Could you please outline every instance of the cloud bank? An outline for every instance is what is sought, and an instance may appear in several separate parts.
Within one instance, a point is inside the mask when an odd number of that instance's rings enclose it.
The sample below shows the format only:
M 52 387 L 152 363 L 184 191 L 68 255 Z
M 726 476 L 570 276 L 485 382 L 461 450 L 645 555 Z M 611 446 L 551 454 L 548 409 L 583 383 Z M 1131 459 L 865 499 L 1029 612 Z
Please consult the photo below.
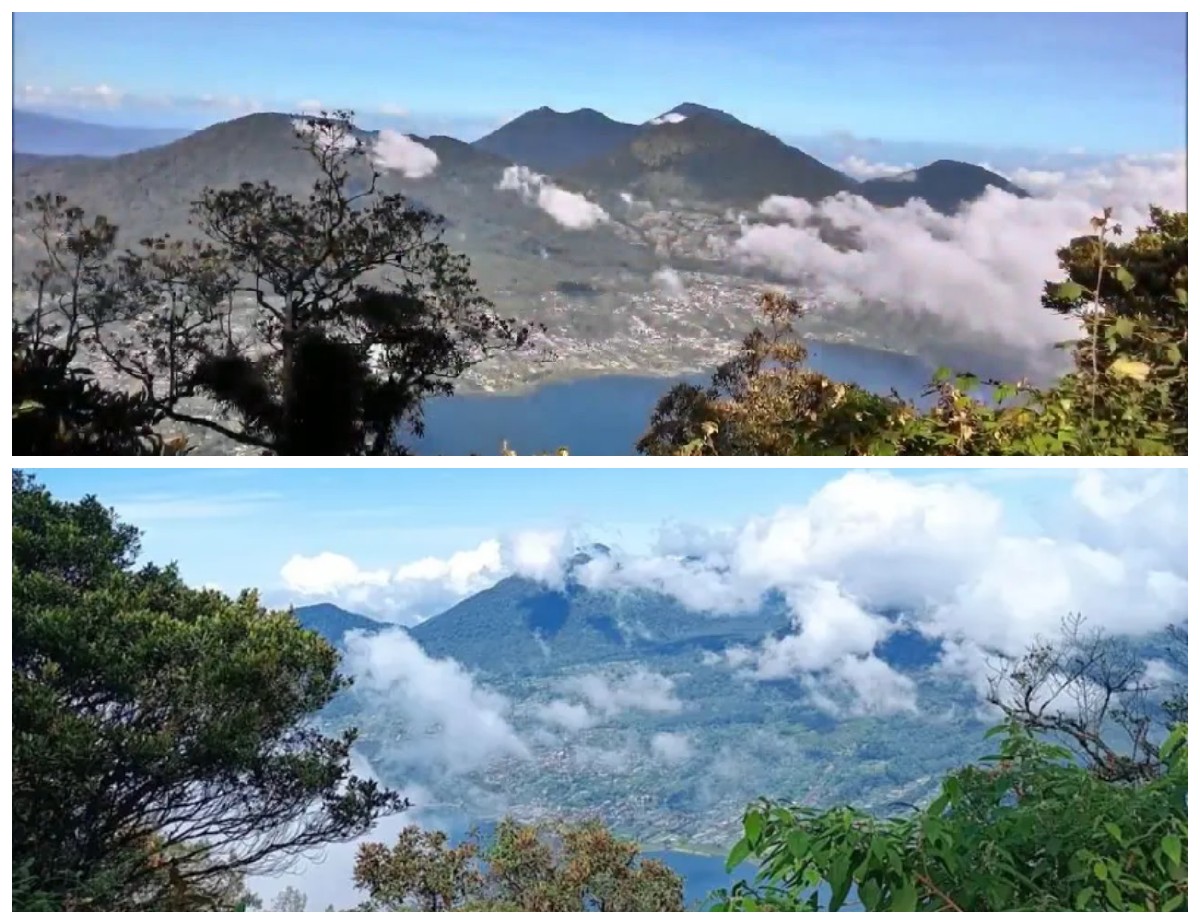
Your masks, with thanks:
M 313 555 L 293 555 L 281 568 L 280 575 L 285 589 L 296 603 L 330 601 L 387 621 L 410 625 L 441 612 L 466 597 L 490 587 L 503 578 L 515 573 L 556 587 L 562 584 L 569 541 L 566 532 L 537 531 L 517 533 L 500 539 L 483 541 L 476 548 L 459 551 L 445 558 L 430 557 L 403 563 L 393 568 L 365 569 L 339 553 L 326 551 Z
M 561 189 L 552 183 L 547 177 L 521 165 L 506 166 L 496 189 L 517 191 L 525 201 L 535 205 L 564 227 L 573 230 L 587 229 L 609 220 L 608 213 L 601 207 L 580 194 Z
M 355 677 L 355 694 L 374 703 L 374 711 L 386 710 L 402 727 L 387 750 L 387 758 L 396 770 L 420 773 L 425 779 L 465 775 L 503 757 L 528 758 L 529 749 L 510 723 L 511 702 L 504 696 L 476 683 L 471 673 L 454 660 L 431 658 L 407 632 L 395 630 L 373 636 L 354 634 L 348 637 L 344 668 Z
M 439 161 L 436 152 L 403 133 L 388 129 L 383 129 L 378 133 L 371 152 L 372 162 L 381 169 L 395 171 L 408 178 L 414 179 L 426 177 L 434 173 Z
M 850 472 L 818 489 L 805 502 L 720 528 L 665 525 L 652 549 L 634 554 L 616 548 L 579 558 L 567 531 L 527 532 L 489 541 L 445 558 L 428 558 L 387 569 L 365 569 L 335 552 L 293 557 L 281 572 L 294 593 L 327 599 L 394 618 L 427 616 L 513 573 L 561 590 L 570 585 L 615 594 L 649 591 L 675 598 L 701 620 L 758 612 L 767 600 L 784 607 L 791 626 L 785 631 L 705 657 L 699 668 L 733 672 L 750 682 L 797 681 L 812 701 L 835 716 L 911 712 L 918 706 L 913 680 L 881 654 L 887 645 L 919 638 L 932 649 L 941 669 L 981 688 L 991 657 L 1020 655 L 1034 640 L 1055 636 L 1065 616 L 1081 613 L 1089 626 L 1115 634 L 1141 635 L 1187 617 L 1186 481 L 1179 473 L 1088 470 L 1053 480 L 1030 480 L 1037 500 L 1020 503 L 1024 476 L 967 480 L 950 474 L 922 479 L 868 471 Z M 559 679 L 549 701 L 529 707 L 531 716 L 544 728 L 575 732 L 604 724 L 629 711 L 670 716 L 684 708 L 673 679 L 638 665 L 616 672 L 592 672 Z M 416 658 L 420 650 L 403 636 L 385 661 Z M 491 711 L 503 717 L 506 707 L 494 703 Z
M 1149 204 L 1186 210 L 1186 154 L 1180 153 L 1122 158 L 1103 165 L 1060 170 L 1013 170 L 1010 178 L 1034 194 L 1025 200 L 993 188 L 952 216 L 939 214 L 917 199 L 899 208 L 883 209 L 847 192 L 817 203 L 774 195 L 760 205 L 761 220 L 744 222 L 733 253 L 746 265 L 765 268 L 797 281 L 815 294 L 842 301 L 873 300 L 885 305 L 879 310 L 930 312 L 967 329 L 1000 338 L 1015 346 L 1038 350 L 1074 335 L 1074 323 L 1040 307 L 1043 282 L 1061 277 L 1055 251 L 1089 230 L 1089 219 L 1109 205 L 1128 235 L 1147 219 Z M 856 234 L 862 249 L 843 251 L 821 239 L 817 224 Z M 902 168 L 854 161 L 859 175 L 902 175 Z

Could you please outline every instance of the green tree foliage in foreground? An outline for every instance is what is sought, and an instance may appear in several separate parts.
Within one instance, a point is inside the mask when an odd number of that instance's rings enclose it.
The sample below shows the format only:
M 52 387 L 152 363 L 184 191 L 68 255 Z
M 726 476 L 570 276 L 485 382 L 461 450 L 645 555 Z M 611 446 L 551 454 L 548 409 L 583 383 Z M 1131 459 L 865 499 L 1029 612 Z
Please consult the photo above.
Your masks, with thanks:
M 1176 726 L 1160 749 L 1165 772 L 1152 781 L 1138 785 L 1108 781 L 1074 762 L 1071 750 L 1041 740 L 1015 721 L 991 730 L 1001 735 L 998 753 L 946 777 L 939 796 L 926 809 L 901 817 L 880 819 L 848 807 L 824 811 L 759 803 L 744 816 L 744 836 L 729 855 L 730 868 L 750 857 L 762 864 L 754 883 L 742 882 L 717 896 L 714 911 L 838 911 L 851 899 L 869 911 L 1187 911 L 1187 725 Z
M 369 893 L 362 910 L 381 911 L 608 911 L 683 911 L 682 879 L 659 860 L 640 859 L 638 844 L 615 837 L 601 822 L 523 824 L 507 819 L 500 823 L 487 846 L 474 837 L 451 848 L 445 833 L 409 827 L 403 830 L 392 847 L 377 842 L 360 846 L 354 873 L 355 885 Z
M 310 196 L 300 199 L 264 181 L 224 190 L 207 189 L 193 207 L 193 221 L 204 237 L 189 243 L 165 237 L 142 240 L 133 250 L 118 249 L 118 228 L 102 216 L 91 219 L 61 197 L 45 192 L 22 205 L 41 256 L 24 288 L 35 294 L 34 310 L 14 325 L 14 341 L 36 358 L 52 348 L 57 365 L 72 369 L 67 378 L 87 378 L 80 370 L 99 362 L 120 373 L 138 413 L 113 449 L 155 451 L 142 439 L 145 422 L 205 429 L 260 453 L 342 455 L 403 453 L 398 437 L 406 430 L 421 435 L 423 399 L 452 393 L 457 377 L 488 356 L 525 347 L 531 329 L 496 314 L 477 289 L 465 257 L 452 253 L 442 240 L 442 218 L 378 189 L 382 176 L 346 111 L 305 119 L 297 131 L 298 144 L 309 156 L 315 178 Z M 34 392 L 19 407 L 40 425 L 13 432 L 17 455 L 47 450 L 73 454 L 89 444 L 90 415 L 73 408 L 63 411 Z M 84 406 L 122 404 L 122 394 L 103 394 L 93 381 L 86 391 L 73 390 Z M 197 397 L 223 409 L 223 420 L 197 410 Z M 46 427 L 64 433 L 58 443 L 43 438 Z M 51 397 L 61 403 L 63 387 Z
M 308 720 L 349 682 L 337 672 L 337 651 L 286 613 L 265 611 L 249 591 L 234 600 L 217 591 L 188 589 L 173 566 L 136 565 L 140 535 L 92 498 L 60 503 L 25 474 L 14 473 L 12 486 L 13 554 L 12 579 L 12 821 L 14 910 L 195 910 L 233 908 L 250 902 L 240 883 L 246 873 L 269 870 L 303 850 L 360 836 L 382 815 L 404 807 L 400 797 L 350 773 L 351 731 L 335 738 L 321 735 Z
M 661 400 L 637 449 L 643 454 L 660 455 L 1187 455 L 1187 214 L 1153 209 L 1150 223 L 1124 245 L 1110 243 L 1121 231 L 1106 214 L 1093 220 L 1093 235 L 1075 240 L 1058 254 L 1067 280 L 1047 286 L 1043 306 L 1078 319 L 1083 338 L 1066 346 L 1073 350 L 1073 369 L 1046 389 L 1020 383 L 991 383 L 994 401 L 990 405 L 970 395 L 981 383 L 974 377 L 943 374 L 930 386 L 935 405 L 925 412 L 894 395 L 882 396 L 831 379 L 806 367 L 807 350 L 794 325 L 806 310 L 798 302 L 772 292 L 759 301 L 764 324 L 746 337 L 737 356 L 717 370 L 709 387 L 677 386 Z
M 987 699 L 1005 718 L 987 737 L 1001 736 L 995 753 L 946 777 L 932 804 L 897 817 L 879 818 L 847 806 L 823 810 L 760 801 L 744 814 L 744 836 L 729 853 L 729 869 L 751 857 L 760 864 L 756 880 L 716 894 L 714 910 L 838 910 L 849 903 L 873 911 L 972 911 L 1187 910 L 1187 784 L 1186 627 L 1169 627 L 1161 653 L 1176 679 L 1157 684 L 1147 679 L 1144 659 L 1124 640 L 1084 629 L 1080 617 L 1069 617 L 1059 641 L 1037 643 L 993 673 Z

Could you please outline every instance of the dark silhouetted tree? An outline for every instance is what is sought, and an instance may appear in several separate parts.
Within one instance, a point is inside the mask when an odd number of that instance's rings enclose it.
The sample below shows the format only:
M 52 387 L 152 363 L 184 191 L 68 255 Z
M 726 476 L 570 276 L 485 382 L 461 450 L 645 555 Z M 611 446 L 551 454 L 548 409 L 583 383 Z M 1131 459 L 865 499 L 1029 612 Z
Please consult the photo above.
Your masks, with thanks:
M 404 451 L 400 436 L 423 431 L 422 402 L 427 396 L 452 394 L 456 380 L 472 366 L 498 353 L 526 348 L 531 328 L 499 316 L 475 286 L 466 258 L 452 253 L 442 240 L 442 218 L 377 189 L 379 177 L 349 112 L 298 119 L 297 138 L 314 165 L 316 180 L 307 199 L 285 194 L 267 181 L 224 190 L 206 190 L 193 207 L 194 221 L 206 240 L 187 243 L 164 238 L 143 240 L 137 250 L 116 256 L 116 228 L 100 217 L 92 223 L 60 197 L 41 196 L 25 204 L 45 256 L 28 282 L 37 302 L 28 324 L 37 343 L 54 340 L 72 357 L 84 346 L 137 385 L 160 419 L 210 430 L 258 451 L 281 454 L 390 454 Z M 195 397 L 217 402 L 226 419 L 197 412 Z

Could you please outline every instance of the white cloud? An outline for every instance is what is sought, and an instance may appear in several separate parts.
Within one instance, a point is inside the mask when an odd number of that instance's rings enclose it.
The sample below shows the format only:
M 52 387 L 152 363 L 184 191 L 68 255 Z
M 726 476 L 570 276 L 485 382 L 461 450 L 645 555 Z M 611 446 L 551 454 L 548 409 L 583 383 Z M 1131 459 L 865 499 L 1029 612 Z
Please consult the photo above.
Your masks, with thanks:
M 407 178 L 415 179 L 429 176 L 436 170 L 439 160 L 436 152 L 406 135 L 389 129 L 383 129 L 378 133 L 372 149 L 372 160 L 380 169 L 397 171 Z
M 449 558 L 441 559 L 432 556 L 402 565 L 393 573 L 391 580 L 395 583 L 424 582 L 437 584 L 444 587 L 453 594 L 463 596 L 474 593 L 490 584 L 503 570 L 500 552 L 500 543 L 489 539 L 473 549 L 453 553 Z
M 796 632 L 782 637 L 765 639 L 757 654 L 754 674 L 763 679 L 774 679 L 804 672 L 820 670 L 844 656 L 869 654 L 890 632 L 890 623 L 883 617 L 867 613 L 830 581 L 819 581 L 806 588 L 788 592 Z
M 55 87 L 45 85 L 26 84 L 13 89 L 13 106 L 55 110 L 135 110 L 154 109 L 161 110 L 178 109 L 238 116 L 261 111 L 270 107 L 261 100 L 237 95 L 203 93 L 194 95 L 131 93 L 103 83 L 91 86 Z M 290 104 L 280 103 L 274 108 L 287 108 Z
M 814 698 L 846 714 L 885 709 L 879 690 L 891 691 L 897 709 L 909 709 L 908 686 L 872 661 L 898 625 L 942 643 L 942 670 L 979 682 L 990 672 L 986 661 L 998 654 L 1016 655 L 1036 639 L 1056 636 L 1063 617 L 1080 612 L 1089 627 L 1116 633 L 1145 633 L 1187 617 L 1186 479 L 1177 471 L 1113 472 L 1088 469 L 1070 478 L 1031 481 L 1035 502 L 1014 501 L 1027 488 L 1021 479 L 985 480 L 947 473 L 918 479 L 877 471 L 852 471 L 827 483 L 802 503 L 720 528 L 693 528 L 670 522 L 643 554 L 614 549 L 580 562 L 569 533 L 557 529 L 518 533 L 442 558 L 431 557 L 389 569 L 364 569 L 337 553 L 295 557 L 284 567 L 283 578 L 294 592 L 319 596 L 393 620 L 431 615 L 511 574 L 563 590 L 569 568 L 573 586 L 618 593 L 648 590 L 672 596 L 702 619 L 708 614 L 754 613 L 769 592 L 777 592 L 788 607 L 792 630 L 697 661 L 697 668 L 735 670 L 753 680 L 798 679 Z M 612 673 L 593 672 L 562 680 L 537 717 L 543 725 L 579 730 L 629 710 L 668 713 L 683 708 L 672 679 L 640 667 Z
M 677 124 L 686 120 L 687 116 L 676 112 L 669 112 L 650 120 L 648 124 L 654 125 L 669 124 Z
M 1015 346 L 1039 349 L 1072 336 L 1078 327 L 1040 305 L 1043 282 L 1061 277 L 1055 252 L 1074 238 L 1088 232 L 1090 219 L 1108 205 L 1128 233 L 1146 220 L 1148 204 L 1186 210 L 1186 155 L 1181 152 L 1162 156 L 1122 158 L 1107 164 L 1068 171 L 1013 171 L 1013 179 L 1028 186 L 1035 195 L 1024 200 L 994 188 L 950 217 L 936 212 L 917 199 L 899 208 L 881 209 L 847 192 L 815 204 L 772 195 L 759 208 L 766 221 L 745 223 L 733 250 L 746 264 L 767 267 L 787 277 L 800 280 L 816 294 L 847 302 L 861 298 L 883 302 L 884 308 L 932 312 L 961 327 L 1001 338 Z M 822 241 L 817 222 L 856 234 L 862 249 L 844 250 Z
M 505 565 L 512 573 L 544 584 L 554 589 L 562 589 L 565 583 L 567 560 L 572 551 L 569 534 L 564 531 L 547 530 L 543 531 L 530 530 L 517 533 L 507 538 L 503 544 L 503 554 Z
M 565 700 L 557 699 L 546 703 L 537 705 L 533 711 L 535 718 L 543 724 L 564 729 L 568 731 L 579 731 L 595 724 L 596 718 L 583 703 L 573 703 Z
M 686 288 L 678 272 L 669 267 L 663 267 L 655 272 L 652 277 L 653 284 L 661 293 L 673 297 L 683 297 L 686 293 Z
M 900 166 L 879 162 L 872 162 L 859 155 L 850 155 L 836 165 L 838 169 L 856 179 L 863 180 L 878 178 L 899 178 L 907 173 L 913 178 L 909 172 L 915 170 L 915 164 L 909 163 Z
M 526 758 L 530 752 L 508 720 L 512 705 L 505 696 L 477 684 L 470 672 L 453 659 L 430 658 L 407 632 L 395 630 L 371 636 L 351 634 L 346 642 L 345 669 L 354 677 L 356 694 L 371 699 L 370 709 L 393 716 L 404 730 L 387 746 L 387 761 L 435 779 L 468 774 L 504 757 Z
M 400 118 L 404 118 L 410 115 L 410 110 L 406 107 L 398 104 L 388 103 L 384 103 L 375 107 L 375 111 L 380 114 Z
M 562 590 L 572 546 L 567 531 L 531 530 L 483 541 L 473 549 L 460 550 L 444 558 L 432 556 L 401 564 L 392 569 L 364 569 L 342 554 L 326 551 L 313 556 L 293 555 L 280 570 L 284 588 L 302 602 L 327 601 L 388 621 L 410 625 L 434 615 L 514 574 Z
M 313 556 L 294 555 L 280 570 L 285 589 L 306 601 L 327 600 L 376 617 L 403 624 L 412 624 L 443 611 L 466 597 L 491 586 L 511 571 L 502 560 L 499 540 L 486 540 L 475 548 L 456 552 L 446 558 L 430 557 L 402 564 L 394 569 L 363 569 L 346 556 L 329 551 Z
M 608 673 L 595 672 L 567 678 L 558 684 L 559 690 L 583 700 L 594 711 L 608 718 L 626 711 L 637 711 L 666 714 L 679 712 L 684 706 L 674 692 L 674 680 L 640 666 L 634 669 Z
M 855 710 L 874 700 L 865 683 L 875 679 L 906 703 L 901 684 L 872 663 L 862 664 L 895 627 L 879 613 L 904 612 L 906 626 L 943 641 L 950 666 L 961 672 L 982 670 L 985 650 L 1016 654 L 1039 637 L 1053 637 L 1065 615 L 1081 612 L 1090 626 L 1118 634 L 1157 630 L 1186 613 L 1185 482 L 1174 473 L 1130 473 L 1111 483 L 1086 470 L 1061 495 L 1061 501 L 1030 512 L 1036 522 L 1016 528 L 1001 496 L 957 480 L 916 481 L 876 472 L 852 472 L 824 486 L 804 504 L 750 520 L 738 530 L 707 533 L 671 525 L 656 552 L 631 557 L 616 551 L 577 570 L 577 579 L 587 587 L 610 590 L 647 589 L 670 595 L 697 612 L 745 612 L 757 608 L 768 589 L 784 591 L 795 631 L 725 652 L 725 664 L 760 679 L 815 675 L 853 694 L 859 706 L 843 703 L 837 708 Z
M 695 751 L 690 736 L 684 733 L 662 732 L 654 735 L 650 742 L 650 749 L 652 756 L 666 764 L 677 764 L 685 762 L 692 757 Z
M 556 186 L 544 176 L 522 165 L 512 165 L 505 168 L 496 189 L 517 191 L 524 200 L 539 207 L 558 223 L 569 229 L 578 230 L 590 228 L 609 219 L 607 212 L 601 207 L 580 194 L 564 190 Z
M 116 109 L 126 102 L 128 95 L 106 84 L 102 83 L 94 86 L 76 86 L 64 89 L 28 84 L 14 88 L 13 101 L 16 106 L 39 106 L 90 109 Z
M 806 682 L 813 704 L 835 717 L 852 716 L 880 716 L 906 713 L 913 714 L 918 711 L 916 683 L 874 655 L 868 655 L 863 657 L 845 656 L 836 661 L 826 673 L 808 677 Z
M 350 558 L 334 553 L 323 552 L 313 556 L 293 555 L 283 566 L 280 573 L 285 585 L 288 589 L 305 596 L 320 595 L 335 595 L 344 589 L 362 586 L 381 587 L 387 584 L 389 577 L 387 570 L 362 571 Z
M 136 495 L 113 501 L 113 506 L 124 519 L 137 523 L 159 520 L 181 520 L 214 519 L 245 516 L 262 512 L 271 505 L 282 499 L 282 495 L 266 492 L 246 492 L 240 493 L 199 495 L 155 494 Z

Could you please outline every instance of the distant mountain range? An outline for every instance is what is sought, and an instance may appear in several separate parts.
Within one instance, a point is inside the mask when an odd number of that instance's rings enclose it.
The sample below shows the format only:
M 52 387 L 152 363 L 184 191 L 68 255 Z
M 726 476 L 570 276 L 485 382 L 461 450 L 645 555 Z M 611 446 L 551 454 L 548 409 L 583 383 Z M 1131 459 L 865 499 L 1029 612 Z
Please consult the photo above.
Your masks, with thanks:
M 410 690 L 404 683 L 381 694 L 373 683 L 356 684 L 332 702 L 322 717 L 331 729 L 353 725 L 361 730 L 359 748 L 386 783 L 427 786 L 436 800 L 458 806 L 464 817 L 482 821 L 508 810 L 524 816 L 599 812 L 620 831 L 652 846 L 686 845 L 699 850 L 726 849 L 733 840 L 743 806 L 760 794 L 817 804 L 849 801 L 869 805 L 918 801 L 932 790 L 935 772 L 964 762 L 976 753 L 982 727 L 970 707 L 974 693 L 964 685 L 944 682 L 933 667 L 941 649 L 903 628 L 878 647 L 877 655 L 922 683 L 922 713 L 836 718 L 815 706 L 800 679 L 752 680 L 723 661 L 725 651 L 750 649 L 792 631 L 783 597 L 769 596 L 758 610 L 730 616 L 691 612 L 672 597 L 646 591 L 607 592 L 586 589 L 570 578 L 561 590 L 512 576 L 406 631 L 429 657 L 454 660 L 470 671 L 482 702 L 498 694 L 511 704 L 507 719 L 533 752 L 527 760 L 500 759 L 454 781 L 423 768 L 422 714 L 397 698 L 436 696 L 423 686 Z M 299 621 L 342 648 L 350 632 L 374 634 L 390 626 L 328 604 L 296 608 Z M 428 683 L 429 668 L 408 660 L 404 669 L 414 684 Z M 385 663 L 396 657 L 383 650 L 371 663 Z
M 608 551 L 598 546 L 579 552 L 561 590 L 522 577 L 509 577 L 404 632 L 417 641 L 424 657 L 385 641 L 363 664 L 386 675 L 357 683 L 330 704 L 321 719 L 331 729 L 352 725 L 360 729 L 359 748 L 386 784 L 427 786 L 431 799 L 458 807 L 465 818 L 483 821 L 509 811 L 531 818 L 554 814 L 601 814 L 619 830 L 649 845 L 727 850 L 744 806 L 759 795 L 816 806 L 849 803 L 891 811 L 931 796 L 942 773 L 983 753 L 985 720 L 973 682 L 944 669 L 942 644 L 913 630 L 902 613 L 881 613 L 894 627 L 872 654 L 911 682 L 917 705 L 888 708 L 891 691 L 867 685 L 873 706 L 856 705 L 829 675 L 783 672 L 754 677 L 740 656 L 794 632 L 786 599 L 769 593 L 756 609 L 728 616 L 691 611 L 672 597 L 645 590 L 603 591 L 582 587 L 575 569 Z M 501 726 L 521 739 L 528 753 L 515 759 L 511 750 L 449 776 L 424 761 L 442 751 L 433 743 L 469 689 L 469 707 L 500 711 L 479 718 L 494 741 Z M 343 648 L 349 632 L 377 633 L 397 627 L 324 603 L 295 609 L 300 622 Z M 1162 657 L 1159 636 L 1135 640 L 1141 658 Z M 472 742 L 451 741 L 454 759 L 473 753 Z M 449 665 L 426 663 L 425 658 L 452 659 L 470 674 Z
M 12 135 L 14 153 L 48 156 L 71 156 L 110 157 L 168 143 L 190 134 L 190 130 L 129 127 L 103 125 L 20 110 L 13 110 Z
M 424 185 L 437 185 L 481 154 L 473 166 L 495 170 L 517 163 L 557 178 L 564 186 L 603 200 L 622 193 L 657 203 L 706 203 L 751 208 L 773 193 L 816 200 L 845 191 L 856 193 L 883 207 L 901 205 L 910 198 L 923 198 L 940 211 L 952 211 L 983 194 L 989 185 L 1020 196 L 1026 193 L 996 173 L 971 164 L 943 159 L 899 177 L 858 181 L 728 113 L 688 101 L 640 125 L 616 121 L 591 108 L 559 113 L 546 107 L 527 112 L 470 145 L 444 136 L 418 140 L 439 152 L 439 170 L 452 174 L 439 179 L 436 172 Z M 18 111 L 14 113 L 14 153 L 70 157 L 138 154 L 134 160 L 117 157 L 105 165 L 19 158 L 19 186 L 59 184 L 58 192 L 88 198 L 96 182 L 117 192 L 109 212 L 128 200 L 123 186 L 142 193 L 134 198 L 170 202 L 175 197 L 164 185 L 219 185 L 266 178 L 286 189 L 308 179 L 303 162 L 291 155 L 290 115 L 265 113 L 247 116 L 191 133 L 171 130 L 113 128 Z M 121 225 L 121 212 L 108 216 Z
M 898 206 L 916 196 L 949 214 L 993 187 L 1024 195 L 1004 178 L 971 164 L 941 160 L 900 179 L 861 182 L 727 112 L 688 101 L 634 126 L 589 109 L 563 113 L 544 108 L 528 112 L 473 144 L 449 136 L 409 137 L 438 157 L 435 170 L 411 177 L 400 163 L 384 170 L 375 187 L 380 194 L 399 194 L 445 218 L 445 244 L 467 257 L 482 291 L 503 313 L 546 327 L 564 375 L 619 371 L 675 375 L 715 366 L 750 325 L 749 306 L 762 285 L 795 283 L 743 258 L 736 246 L 748 217 L 770 196 L 790 196 L 814 202 L 841 194 L 860 195 L 881 206 Z M 40 155 L 15 132 L 12 199 L 20 204 L 40 193 L 59 194 L 89 215 L 103 215 L 119 228 L 118 247 L 165 235 L 186 239 L 197 236 L 191 210 L 206 188 L 225 189 L 262 181 L 302 200 L 310 193 L 317 172 L 296 138 L 296 116 L 279 112 L 250 114 L 160 144 L 162 136 L 145 136 L 147 147 L 109 157 L 80 156 L 95 149 L 81 127 L 78 144 L 60 143 L 61 156 Z M 959 331 L 931 314 L 897 328 L 898 315 L 880 313 L 850 297 L 812 315 L 810 334 L 919 355 L 937 365 L 961 366 L 963 351 L 974 349 L 978 334 L 964 326 Z M 544 378 L 547 369 L 523 359 L 479 369 L 477 386 L 502 391 Z M 26 281 L 39 256 L 28 218 L 14 214 L 13 278 Z M 826 244 L 844 250 L 859 246 L 855 230 L 811 220 Z M 366 189 L 373 164 L 364 157 L 354 162 L 347 189 L 353 194 Z M 237 325 L 250 326 L 257 309 L 245 298 L 237 305 Z M 363 130 L 360 137 L 376 156 L 381 135 Z M 664 289 L 663 278 L 691 278 L 684 288 Z M 666 336 L 640 337 L 641 324 Z M 987 351 L 1004 352 L 1004 344 L 987 343 Z M 681 300 L 683 291 L 706 294 Z

